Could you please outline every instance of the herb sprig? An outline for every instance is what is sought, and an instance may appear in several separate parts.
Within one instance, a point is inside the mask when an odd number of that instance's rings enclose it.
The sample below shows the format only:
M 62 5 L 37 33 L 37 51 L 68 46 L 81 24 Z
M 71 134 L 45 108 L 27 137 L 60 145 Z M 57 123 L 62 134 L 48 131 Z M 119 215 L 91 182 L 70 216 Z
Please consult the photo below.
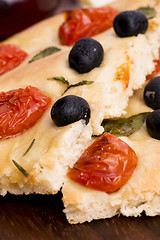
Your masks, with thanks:
M 70 84 L 68 80 L 67 81 L 64 77 L 60 76 L 62 77 L 54 77 L 46 79 L 48 80 L 53 80 L 60 81 L 62 83 L 67 85 L 67 87 L 63 93 L 62 94 L 62 95 L 67 92 L 70 88 L 76 87 L 84 85 L 89 85 L 93 83 L 94 83 L 94 81 L 90 81 L 84 80 L 79 82 L 75 84 Z
M 19 163 L 14 160 L 12 160 L 12 161 L 17 168 L 21 173 L 27 177 L 29 176 L 29 174 Z M 23 157 L 29 152 L 35 141 L 35 138 L 34 138 L 29 146 L 25 152 L 22 156 Z
M 29 146 L 23 155 L 23 157 L 29 152 L 35 141 L 35 138 L 34 138 Z
M 19 166 L 19 162 L 18 164 L 15 160 L 12 160 L 12 161 L 17 168 L 24 176 L 28 177 L 29 175 L 29 174 L 20 164 Z

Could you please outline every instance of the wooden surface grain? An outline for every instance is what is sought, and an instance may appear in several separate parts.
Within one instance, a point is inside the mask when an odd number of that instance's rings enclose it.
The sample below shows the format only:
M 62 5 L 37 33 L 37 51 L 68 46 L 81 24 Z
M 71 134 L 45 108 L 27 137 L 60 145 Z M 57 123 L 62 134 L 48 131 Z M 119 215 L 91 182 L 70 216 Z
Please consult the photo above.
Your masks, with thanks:
M 61 193 L 59 193 L 55 196 L 50 195 L 46 196 L 37 195 L 19 196 L 8 195 L 4 197 L 0 197 L 0 240 L 49 240 L 98 240 L 156 240 L 160 239 L 160 216 L 150 217 L 142 216 L 137 218 L 131 217 L 127 218 L 122 216 L 109 219 L 93 221 L 91 223 L 87 223 L 74 225 L 70 225 L 65 218 L 65 216 L 62 211 L 63 209 L 63 205 L 61 201 Z
M 0 196 L 0 240 L 72 240 L 156 240 L 160 239 L 160 216 L 152 217 L 147 217 L 143 215 L 137 218 L 131 217 L 128 218 L 120 216 L 120 217 L 117 216 L 110 219 L 92 221 L 91 223 L 87 223 L 74 225 L 70 225 L 67 221 L 63 212 L 63 205 L 61 199 L 61 192 L 54 196 L 50 195 L 46 196 L 37 195 L 23 196 L 14 196 L 9 194 L 4 197 Z M 80 6 L 76 0 L 61 0 L 56 10 L 54 10 L 53 14 L 59 13 L 63 10 L 70 9 Z

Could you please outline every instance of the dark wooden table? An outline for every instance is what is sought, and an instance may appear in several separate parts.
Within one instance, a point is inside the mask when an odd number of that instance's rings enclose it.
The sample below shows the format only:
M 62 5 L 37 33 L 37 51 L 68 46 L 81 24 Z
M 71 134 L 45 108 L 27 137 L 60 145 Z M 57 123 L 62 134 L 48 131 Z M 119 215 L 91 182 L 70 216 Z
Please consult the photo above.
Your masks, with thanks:
M 53 14 L 61 13 L 62 11 L 67 10 L 71 10 L 81 6 L 78 0 L 56 0 L 59 2 L 57 7 L 54 11 L 53 9 Z
M 72 240 L 156 240 L 160 239 L 160 216 L 152 217 L 147 217 L 143 215 L 137 218 L 132 217 L 128 218 L 120 216 L 109 219 L 95 221 L 88 223 L 73 225 L 68 224 L 62 211 L 63 209 L 63 205 L 61 201 L 61 193 L 59 193 L 55 196 L 50 195 L 46 196 L 37 195 L 23 196 L 14 196 L 9 194 L 4 197 L 0 196 L 0 240 Z M 52 13 L 55 14 L 67 9 L 72 9 L 80 5 L 75 0 L 61 0 L 58 8 Z
M 123 240 L 156 240 L 160 239 L 160 217 L 149 217 L 143 216 L 136 218 L 131 217 L 127 218 L 122 216 L 109 219 L 93 221 L 88 223 L 73 225 L 68 224 L 62 211 L 63 207 L 61 200 L 61 193 L 59 193 L 55 196 L 50 195 L 46 196 L 37 195 L 23 196 L 18 196 L 8 195 L 4 197 L 0 197 L 0 240 L 53 240 Z

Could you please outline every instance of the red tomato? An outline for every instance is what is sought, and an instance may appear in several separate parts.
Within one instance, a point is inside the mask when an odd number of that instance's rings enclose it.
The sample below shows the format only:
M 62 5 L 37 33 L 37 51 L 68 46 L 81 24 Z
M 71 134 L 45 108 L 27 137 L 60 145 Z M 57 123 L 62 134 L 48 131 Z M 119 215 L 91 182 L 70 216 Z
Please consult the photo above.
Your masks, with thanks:
M 15 68 L 22 62 L 23 62 L 28 55 L 27 53 L 22 50 L 18 47 L 14 45 L 1 45 L 0 48 L 0 75 L 1 75 Z
M 108 133 L 104 133 L 104 134 L 94 141 L 92 145 L 88 147 L 74 166 L 69 172 L 68 175 L 71 179 L 90 188 L 110 193 L 114 192 L 121 188 L 128 180 L 131 176 L 136 167 L 138 160 L 136 155 L 132 148 L 127 144 L 120 139 Z
M 115 81 L 121 81 L 123 84 L 125 89 L 126 88 L 129 86 L 130 72 L 130 66 L 128 62 L 121 64 L 118 68 L 117 66 L 116 72 L 116 76 Z
M 155 68 L 152 73 L 147 75 L 146 80 L 149 80 L 155 77 L 160 71 L 160 52 L 159 55 L 159 59 L 155 60 L 154 59 L 155 67 Z
M 18 89 L 0 93 L 0 139 L 4 139 L 8 138 L 13 137 L 22 133 L 34 125 L 40 118 L 51 102 L 51 99 L 43 94 L 36 88 L 31 86 L 28 86 L 24 89 L 20 88 Z
M 110 7 L 103 7 L 99 8 L 78 9 L 77 9 L 70 12 L 66 12 L 66 16 L 67 20 L 60 27 L 59 31 L 59 35 L 60 41 L 62 45 L 72 45 L 78 40 L 84 37 L 90 37 L 97 34 L 102 32 L 112 27 L 114 18 L 119 12 L 116 10 Z

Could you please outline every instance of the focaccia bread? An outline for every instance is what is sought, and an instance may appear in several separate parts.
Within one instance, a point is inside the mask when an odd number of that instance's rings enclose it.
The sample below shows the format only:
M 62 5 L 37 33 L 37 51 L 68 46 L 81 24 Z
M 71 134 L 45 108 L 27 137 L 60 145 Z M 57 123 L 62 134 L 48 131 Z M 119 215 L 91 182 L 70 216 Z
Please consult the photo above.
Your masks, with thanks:
M 159 140 L 152 138 L 147 131 L 145 122 L 142 127 L 130 136 L 119 137 L 136 151 L 138 159 L 138 163 L 135 171 L 129 181 L 119 190 L 112 193 L 108 193 L 101 191 L 94 190 L 76 182 L 67 177 L 66 178 L 64 186 L 62 190 L 65 209 L 64 211 L 70 223 L 82 223 L 86 221 L 90 222 L 94 219 L 109 218 L 113 216 L 121 214 L 127 216 L 132 216 L 136 217 L 141 215 L 142 212 L 149 216 L 160 215 L 160 179 L 159 175 L 160 169 L 159 155 L 160 149 L 160 144 Z M 141 113 L 154 111 L 145 104 L 143 97 L 144 85 L 143 88 L 134 92 L 133 96 L 130 98 L 128 106 L 126 109 L 126 113 L 123 117 L 129 117 Z M 113 5 L 122 10 L 124 6 L 128 9 L 133 9 L 146 4 L 156 8 L 159 17 L 159 1 L 133 1 L 128 4 L 128 1 L 123 0 L 121 6 L 118 5 L 120 1 L 112 2 Z
M 121 137 L 121 139 L 130 145 L 136 153 L 138 157 L 138 164 L 131 178 L 121 189 L 116 192 L 108 194 L 104 192 L 93 190 L 79 184 L 68 178 L 66 180 L 62 191 L 63 193 L 63 200 L 65 207 L 65 213 L 70 223 L 81 223 L 86 221 L 90 221 L 94 219 L 109 218 L 115 215 L 120 214 L 127 216 L 139 216 L 144 211 L 146 215 L 153 216 L 160 214 L 160 176 L 159 178 L 160 166 L 159 156 L 160 148 L 160 144 L 159 140 L 151 138 L 148 133 L 144 124 L 139 131 L 135 132 L 129 137 Z M 147 111 L 151 111 L 153 110 L 146 106 L 143 100 L 143 90 L 138 90 L 130 100 L 127 112 L 129 116 Z
M 119 212 L 116 200 L 113 209 L 110 208 L 113 195 L 117 196 L 119 193 L 119 202 L 122 195 L 123 190 L 127 185 L 116 193 L 109 196 L 102 192 L 90 190 L 76 184 L 65 178 L 68 171 L 78 159 L 86 148 L 92 143 L 92 135 L 97 135 L 103 133 L 103 128 L 101 124 L 104 118 L 119 117 L 126 113 L 126 109 L 129 99 L 133 94 L 133 90 L 141 88 L 145 81 L 148 74 L 151 74 L 155 67 L 155 60 L 159 58 L 160 38 L 160 22 L 158 18 L 150 19 L 148 29 L 146 33 L 126 38 L 119 38 L 115 33 L 114 29 L 112 28 L 92 37 L 102 45 L 104 52 L 104 57 L 100 66 L 93 69 L 89 73 L 80 74 L 69 66 L 68 59 L 72 46 L 65 46 L 61 45 L 58 37 L 58 32 L 61 25 L 65 19 L 65 15 L 62 14 L 46 20 L 14 36 L 2 43 L 2 45 L 13 44 L 27 52 L 28 56 L 18 67 L 0 76 L 0 91 L 7 92 L 11 90 L 20 88 L 24 89 L 28 86 L 35 87 L 51 99 L 51 104 L 41 117 L 35 124 L 20 135 L 4 139 L 0 139 L 0 153 L 1 157 L 0 168 L 0 194 L 4 195 L 8 192 L 15 194 L 20 194 L 39 193 L 43 194 L 50 193 L 55 194 L 65 184 L 63 188 L 65 211 L 70 222 L 76 223 L 114 215 Z M 75 95 L 81 97 L 87 101 L 90 107 L 91 113 L 91 117 L 87 126 L 83 120 L 76 121 L 66 126 L 57 127 L 51 118 L 51 109 L 53 104 L 59 99 L 69 95 Z M 55 53 L 32 62 L 32 58 L 41 51 L 52 46 L 60 49 Z M 77 84 L 85 80 L 91 83 L 70 88 L 64 93 L 66 86 L 62 81 L 55 81 L 55 77 L 59 79 L 62 78 L 68 81 L 70 85 Z M 104 216 L 98 213 L 102 211 L 100 204 L 100 200 L 103 195 L 107 196 L 105 203 L 104 209 L 108 207 L 110 214 L 107 215 L 104 210 Z M 136 152 L 140 159 L 139 152 L 130 139 L 123 138 Z M 16 167 L 14 162 L 18 163 L 27 173 L 26 175 Z M 94 211 L 96 215 L 89 213 L 93 211 L 93 202 L 97 203 L 97 211 Z M 136 9 L 143 4 L 138 2 L 134 5 L 133 9 Z M 121 2 L 117 2 L 120 8 L 127 9 L 127 4 L 123 8 Z M 137 170 L 130 181 L 134 181 Z M 124 70 L 126 73 L 127 78 L 124 78 Z

